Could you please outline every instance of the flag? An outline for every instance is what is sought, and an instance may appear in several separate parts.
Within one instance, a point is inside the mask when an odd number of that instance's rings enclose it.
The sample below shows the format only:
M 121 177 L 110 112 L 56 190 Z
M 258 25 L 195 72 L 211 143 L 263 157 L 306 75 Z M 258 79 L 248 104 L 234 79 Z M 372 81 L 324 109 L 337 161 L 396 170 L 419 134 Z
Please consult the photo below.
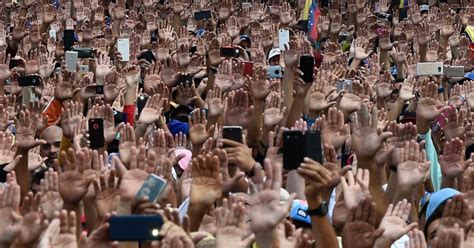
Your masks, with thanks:
M 320 13 L 320 9 L 319 9 L 317 4 L 317 0 L 312 0 L 312 3 L 310 9 L 309 7 L 308 24 L 308 28 L 309 36 L 315 40 L 313 41 L 317 41 L 318 37 L 317 27 L 319 19 Z

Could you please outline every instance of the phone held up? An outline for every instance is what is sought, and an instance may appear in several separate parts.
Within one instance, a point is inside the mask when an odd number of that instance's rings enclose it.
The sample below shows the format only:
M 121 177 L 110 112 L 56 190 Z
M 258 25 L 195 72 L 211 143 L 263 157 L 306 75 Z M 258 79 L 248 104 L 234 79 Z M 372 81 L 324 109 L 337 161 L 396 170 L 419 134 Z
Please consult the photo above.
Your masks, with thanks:
M 323 162 L 322 152 L 321 137 L 320 131 L 314 131 L 314 130 L 303 132 L 296 130 L 291 130 L 283 132 L 283 163 L 284 169 L 290 170 L 294 170 L 298 168 L 303 161 L 304 157 L 307 157 L 314 160 L 319 163 Z

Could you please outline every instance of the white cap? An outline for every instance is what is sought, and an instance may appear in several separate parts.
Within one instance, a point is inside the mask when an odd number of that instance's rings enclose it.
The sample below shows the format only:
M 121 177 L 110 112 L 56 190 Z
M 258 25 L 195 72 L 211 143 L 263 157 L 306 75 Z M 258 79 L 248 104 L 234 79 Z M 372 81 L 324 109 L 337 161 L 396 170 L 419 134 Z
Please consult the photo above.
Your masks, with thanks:
M 420 7 L 420 11 L 429 11 L 429 5 L 421 5 Z
M 278 48 L 275 48 L 271 49 L 271 50 L 268 56 L 268 60 L 269 60 L 274 57 L 281 54 L 281 50 Z

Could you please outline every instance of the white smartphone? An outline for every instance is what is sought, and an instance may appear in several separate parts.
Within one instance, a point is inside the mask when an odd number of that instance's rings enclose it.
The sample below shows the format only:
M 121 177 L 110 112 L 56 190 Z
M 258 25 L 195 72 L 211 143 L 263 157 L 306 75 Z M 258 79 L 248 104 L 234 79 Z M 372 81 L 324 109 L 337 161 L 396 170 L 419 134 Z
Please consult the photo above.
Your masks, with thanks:
M 287 47 L 289 44 L 290 39 L 289 30 L 285 29 L 280 29 L 279 32 L 279 48 L 281 51 L 286 50 L 285 48 L 285 44 Z
M 129 39 L 127 38 L 122 38 L 117 40 L 117 48 L 118 52 L 121 54 L 122 60 L 120 61 L 129 61 L 130 53 L 130 48 Z
M 65 58 L 67 69 L 71 71 L 76 71 L 76 68 L 78 60 L 78 52 L 72 51 L 67 51 L 65 54 Z
M 418 63 L 417 66 L 416 70 L 417 76 L 436 76 L 443 75 L 443 63 L 441 62 L 425 62 L 423 63 Z

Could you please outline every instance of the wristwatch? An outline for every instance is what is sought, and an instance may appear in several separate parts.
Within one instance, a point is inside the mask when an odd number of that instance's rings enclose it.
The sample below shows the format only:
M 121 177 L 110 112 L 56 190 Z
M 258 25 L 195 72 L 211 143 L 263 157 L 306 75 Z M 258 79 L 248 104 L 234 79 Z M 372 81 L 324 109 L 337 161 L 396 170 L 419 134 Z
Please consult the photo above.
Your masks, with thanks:
M 323 201 L 318 208 L 314 209 L 308 209 L 307 214 L 310 216 L 321 216 L 321 217 L 325 216 L 328 212 L 328 203 L 324 201 Z

